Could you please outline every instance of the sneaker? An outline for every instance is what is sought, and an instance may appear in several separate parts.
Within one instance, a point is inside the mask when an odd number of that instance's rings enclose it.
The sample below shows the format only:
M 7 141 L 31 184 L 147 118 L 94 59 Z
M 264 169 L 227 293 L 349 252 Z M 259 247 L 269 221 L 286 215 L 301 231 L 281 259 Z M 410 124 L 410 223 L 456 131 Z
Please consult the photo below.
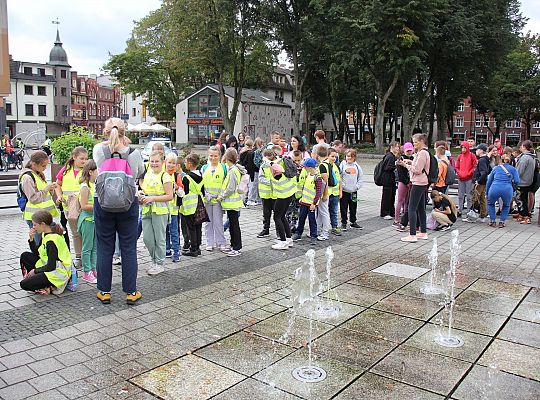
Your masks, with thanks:
M 341 233 L 341 229 L 336 227 L 331 229 L 331 233 L 337 236 L 341 236 L 342 232 Z
M 398 221 L 394 221 L 392 224 L 393 227 L 396 227 L 400 225 L 400 222 Z
M 82 269 L 82 261 L 80 257 L 76 257 L 74 260 L 75 268 L 79 270 Z
M 238 250 L 231 250 L 225 254 L 229 257 L 234 257 L 242 255 L 240 254 L 242 253 Z
M 121 265 L 121 257 L 114 256 L 113 259 L 112 264 L 115 265 Z
M 167 258 L 171 258 L 172 256 L 172 252 L 173 251 L 170 250 L 166 251 L 165 257 Z
M 202 254 L 201 250 L 199 249 L 196 250 L 197 254 L 197 255 L 201 256 Z
M 289 248 L 292 248 L 293 246 L 293 241 L 292 236 L 291 238 L 287 238 L 286 241 Z
M 154 264 L 152 267 L 147 270 L 148 275 L 153 276 L 157 275 L 160 273 L 164 272 L 164 268 L 163 266 L 158 264 Z
M 317 244 L 317 238 L 313 237 L 311 237 L 310 240 L 310 245 L 312 246 L 316 246 Z
M 329 239 L 329 238 L 330 237 L 326 236 L 319 235 L 318 237 L 317 235 L 317 240 L 320 241 L 330 240 Z
M 400 240 L 404 242 L 409 242 L 413 243 L 418 241 L 417 237 L 415 236 L 407 235 L 409 236 L 402 237 Z
M 389 215 L 387 215 L 382 218 L 385 220 L 389 220 L 393 219 L 393 217 Z
M 91 271 L 91 272 L 94 276 L 97 280 L 98 275 L 97 272 L 98 271 L 94 269 L 94 270 Z
M 506 226 L 505 222 L 499 222 L 498 228 L 502 228 L 506 227 Z
M 459 218 L 462 217 L 462 214 L 459 210 L 457 213 L 457 217 Z
M 253 201 L 249 201 L 245 204 L 248 206 L 253 206 L 257 205 L 257 203 Z
M 489 227 L 493 227 L 495 228 L 497 226 L 496 221 L 492 220 L 494 221 L 490 221 L 488 224 Z
M 178 253 L 174 253 L 176 254 L 173 254 L 172 258 L 172 262 L 175 263 L 179 262 L 180 260 L 180 255 Z
M 285 250 L 289 248 L 288 242 L 285 240 L 286 241 L 281 241 L 271 246 L 273 248 L 271 249 L 280 250 Z
M 257 238 L 263 238 L 269 236 L 269 232 L 268 230 L 264 230 L 260 232 L 257 236 Z
M 416 239 L 427 240 L 428 240 L 428 234 L 426 233 L 417 233 L 416 237 L 418 238 Z
M 477 222 L 484 223 L 486 222 L 486 218 L 484 217 L 482 218 L 478 218 Z
M 97 284 L 97 280 L 95 276 L 94 276 L 92 272 L 83 272 L 82 277 L 85 282 L 92 284 Z
M 129 305 L 134 305 L 142 296 L 141 292 L 139 291 L 138 291 L 131 293 L 127 294 L 126 299 L 126 303 Z
M 213 249 L 213 246 L 206 246 L 206 251 L 213 251 L 214 247 Z
M 440 231 L 446 231 L 450 229 L 452 227 L 449 225 L 443 225 L 440 227 Z
M 194 251 L 188 251 L 183 253 L 184 256 L 193 257 L 197 257 L 199 255 L 197 251 L 196 250 Z
M 292 238 L 293 241 L 298 241 L 302 240 L 301 236 L 297 234 L 294 234 Z
M 462 221 L 465 222 L 469 222 L 469 220 L 467 216 L 466 215 L 462 217 Z
M 346 231 L 347 229 L 347 225 L 346 223 L 341 225 L 341 229 L 342 231 Z
M 399 226 L 395 227 L 395 229 L 399 232 L 404 232 L 408 229 L 406 227 L 400 224 Z
M 361 230 L 364 228 L 358 224 L 359 223 L 354 222 L 349 225 L 353 228 L 355 228 Z
M 226 245 L 223 245 L 219 247 L 219 250 L 224 253 L 227 253 L 231 251 L 232 250 L 231 247 L 230 247 Z
M 111 300 L 111 296 L 110 292 L 105 292 L 99 291 L 96 296 L 101 302 L 103 304 L 110 304 Z
M 523 218 L 520 222 L 520 224 L 531 224 L 531 218 L 527 217 Z

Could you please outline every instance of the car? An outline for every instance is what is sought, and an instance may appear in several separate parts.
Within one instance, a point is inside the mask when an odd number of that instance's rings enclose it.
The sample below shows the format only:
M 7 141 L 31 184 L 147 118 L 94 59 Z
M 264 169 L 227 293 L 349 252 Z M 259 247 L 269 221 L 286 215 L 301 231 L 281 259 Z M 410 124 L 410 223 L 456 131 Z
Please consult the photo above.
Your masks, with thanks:
M 144 148 L 141 152 L 142 157 L 145 162 L 149 160 L 149 157 L 152 151 L 152 146 L 156 143 L 162 143 L 164 146 L 165 152 L 165 156 L 172 152 L 172 153 L 177 154 L 176 149 L 176 148 L 172 146 L 172 144 L 171 140 L 167 139 L 152 139 L 146 144 Z

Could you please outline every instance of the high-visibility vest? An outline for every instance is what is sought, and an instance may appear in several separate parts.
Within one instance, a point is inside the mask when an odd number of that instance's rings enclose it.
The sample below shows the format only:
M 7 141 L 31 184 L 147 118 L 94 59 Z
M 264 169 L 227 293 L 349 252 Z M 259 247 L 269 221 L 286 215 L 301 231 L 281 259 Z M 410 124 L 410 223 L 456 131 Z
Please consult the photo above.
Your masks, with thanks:
M 300 199 L 302 195 L 302 189 L 304 185 L 305 180 L 308 174 L 306 169 L 304 168 L 303 167 L 300 173 L 297 177 L 297 188 L 296 195 L 295 195 L 297 199 Z
M 286 177 L 284 173 L 282 173 L 280 178 L 276 179 L 272 176 L 272 189 L 273 193 L 277 199 L 285 199 L 295 195 L 297 188 L 297 182 L 295 178 L 290 178 Z M 280 161 L 280 163 L 285 170 L 283 161 Z
M 174 192 L 174 186 L 176 182 L 175 177 L 176 173 L 174 171 L 172 174 L 168 173 L 171 178 L 173 189 L 173 198 L 169 201 L 169 205 L 170 213 L 173 216 L 178 216 L 179 212 L 179 207 L 177 204 L 177 195 L 175 190 Z
M 45 210 L 50 212 L 53 217 L 58 216 L 59 212 L 55 205 L 55 204 L 50 193 L 46 193 L 42 202 L 38 203 L 32 203 L 28 200 L 22 217 L 26 220 L 31 220 L 34 213 L 40 210 Z M 43 190 L 47 186 L 47 182 L 41 179 L 41 177 L 33 172 L 32 171 L 36 185 L 38 191 Z
M 232 210 L 241 209 L 243 205 L 242 195 L 237 192 L 236 187 L 234 192 L 228 196 L 222 199 L 221 205 L 224 210 Z M 233 166 L 228 172 L 227 176 L 222 186 L 222 190 L 226 189 L 229 183 L 231 175 L 234 173 L 237 179 L 237 187 L 240 182 L 241 178 L 241 174 L 239 170 L 236 166 Z
M 66 284 L 71 276 L 72 257 L 64 237 L 61 235 L 54 233 L 50 233 L 42 235 L 41 245 L 38 249 L 39 259 L 36 263 L 35 267 L 37 268 L 46 265 L 48 261 L 46 246 L 48 242 L 53 242 L 57 248 L 58 252 L 58 257 L 60 261 L 56 261 L 56 269 L 48 272 L 44 272 L 50 283 L 57 288 L 61 287 Z
M 259 195 L 261 199 L 271 199 L 276 197 L 273 197 L 272 186 L 271 184 L 266 184 L 262 183 L 259 179 L 258 183 L 258 187 Z M 269 179 L 271 182 L 272 178 L 272 174 L 270 168 L 271 167 L 261 167 L 265 178 Z
M 218 196 L 222 188 L 225 179 L 227 174 L 227 168 L 225 164 L 219 163 L 212 172 L 213 166 L 206 164 L 208 165 L 203 166 L 202 170 L 203 184 L 206 192 L 214 196 Z M 217 201 L 214 197 L 211 201 L 211 203 L 217 203 Z
M 315 181 L 320 175 L 315 175 L 307 174 L 304 181 L 301 192 L 302 194 L 300 199 L 300 203 L 312 205 L 315 198 L 316 192 L 316 188 Z
M 149 169 L 144 177 L 141 187 L 144 192 L 146 196 L 160 196 L 165 194 L 165 191 L 163 183 L 163 177 L 165 173 L 163 171 L 157 174 L 153 172 L 153 170 Z M 152 203 L 143 205 L 142 214 L 146 214 L 150 212 L 154 213 L 157 215 L 164 215 L 169 214 L 169 201 L 162 202 L 153 201 Z
M 198 199 L 201 194 L 202 184 L 202 180 L 198 185 L 189 175 L 185 175 L 189 182 L 189 192 L 183 197 L 182 204 L 179 210 L 182 215 L 186 216 L 193 215 L 197 209 Z
M 62 197 L 64 202 L 67 202 L 69 195 L 73 195 L 78 196 L 80 189 L 80 185 L 79 181 L 80 175 L 80 170 L 76 177 L 74 174 L 74 169 L 70 168 L 65 171 L 62 179 L 62 183 L 61 187 L 62 191 Z
M 87 186 L 85 183 L 81 184 L 81 188 L 83 185 L 88 187 L 89 191 L 87 202 L 90 206 L 94 204 L 95 185 L 93 182 L 89 182 Z M 81 210 L 80 216 L 81 215 L 83 216 L 85 221 L 92 221 L 94 220 L 93 216 L 93 212 L 89 211 L 85 211 Z M 79 191 L 78 200 L 79 202 L 80 200 L 80 193 Z
M 339 169 L 335 163 L 331 166 L 335 180 L 335 186 L 330 186 L 328 187 L 328 191 L 329 195 L 338 196 L 339 196 L 339 189 L 340 185 L 341 177 L 339 170 Z M 329 168 L 329 175 L 332 174 L 332 173 Z

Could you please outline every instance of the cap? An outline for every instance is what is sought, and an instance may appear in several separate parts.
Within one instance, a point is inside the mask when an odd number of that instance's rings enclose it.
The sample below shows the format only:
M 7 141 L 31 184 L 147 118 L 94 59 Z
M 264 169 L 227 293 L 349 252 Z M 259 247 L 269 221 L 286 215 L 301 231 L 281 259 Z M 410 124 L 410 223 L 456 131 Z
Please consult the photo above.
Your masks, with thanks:
M 501 142 L 500 138 L 497 138 L 493 141 L 496 142 Z
M 307 158 L 303 163 L 304 167 L 312 168 L 316 167 L 317 163 L 317 161 L 313 158 Z
M 483 143 L 482 143 L 478 145 L 477 145 L 476 149 L 483 150 L 483 151 L 487 151 L 488 149 L 487 145 Z
M 403 146 L 403 150 L 406 151 L 410 150 L 414 150 L 414 147 L 412 143 L 408 142 L 406 142 Z

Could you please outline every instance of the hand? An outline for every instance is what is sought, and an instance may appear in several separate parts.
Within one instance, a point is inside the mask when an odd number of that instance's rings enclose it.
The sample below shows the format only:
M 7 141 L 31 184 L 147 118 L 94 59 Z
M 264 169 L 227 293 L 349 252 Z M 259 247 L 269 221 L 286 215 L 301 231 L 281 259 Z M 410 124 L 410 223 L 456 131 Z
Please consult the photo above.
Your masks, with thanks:
M 29 240 L 32 241 L 34 240 L 34 236 L 37 232 L 35 228 L 31 228 L 29 231 Z
M 402 160 L 402 163 L 408 165 L 412 165 L 412 160 L 406 159 L 407 160 Z
M 152 202 L 154 198 L 154 196 L 143 196 L 141 200 L 141 203 L 145 205 Z
M 185 192 L 183 188 L 178 188 L 178 190 L 176 192 L 179 197 L 183 197 L 185 196 Z
M 45 188 L 44 191 L 47 192 L 51 192 L 51 191 L 56 189 L 57 188 L 57 184 L 53 182 L 53 183 L 48 184 Z
M 311 204 L 309 208 L 310 211 L 315 211 L 316 207 L 316 205 L 312 204 Z

